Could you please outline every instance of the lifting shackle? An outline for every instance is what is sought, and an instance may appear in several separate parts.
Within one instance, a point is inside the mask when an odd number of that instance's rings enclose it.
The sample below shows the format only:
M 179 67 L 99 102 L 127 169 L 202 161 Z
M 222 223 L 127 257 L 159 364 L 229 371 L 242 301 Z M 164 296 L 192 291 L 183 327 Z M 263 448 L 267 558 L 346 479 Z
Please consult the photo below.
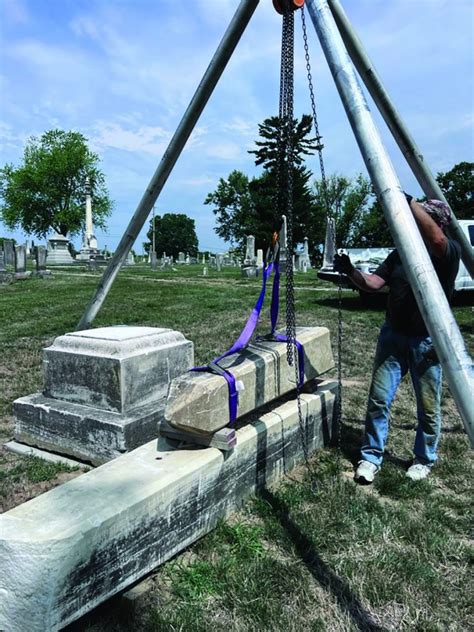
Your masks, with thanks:
M 273 0 L 273 5 L 276 11 L 282 16 L 285 12 L 293 11 L 297 10 L 303 7 L 305 0 Z

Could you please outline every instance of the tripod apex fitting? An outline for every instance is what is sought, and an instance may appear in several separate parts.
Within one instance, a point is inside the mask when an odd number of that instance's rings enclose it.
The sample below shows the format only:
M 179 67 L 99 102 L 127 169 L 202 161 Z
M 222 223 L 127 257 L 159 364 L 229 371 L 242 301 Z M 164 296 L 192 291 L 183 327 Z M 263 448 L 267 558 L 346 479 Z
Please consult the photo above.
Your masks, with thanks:
M 305 0 L 273 0 L 273 5 L 276 11 L 281 15 L 287 12 L 293 11 L 303 8 Z

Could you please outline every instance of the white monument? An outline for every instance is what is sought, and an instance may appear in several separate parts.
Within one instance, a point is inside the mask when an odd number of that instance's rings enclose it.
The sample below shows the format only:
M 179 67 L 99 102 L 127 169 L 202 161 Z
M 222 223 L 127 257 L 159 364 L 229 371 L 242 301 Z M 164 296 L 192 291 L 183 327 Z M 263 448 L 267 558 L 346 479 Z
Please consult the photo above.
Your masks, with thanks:
M 86 181 L 85 220 L 85 229 L 83 237 L 83 244 L 79 253 L 76 258 L 77 261 L 89 261 L 103 258 L 98 248 L 97 240 L 94 234 L 92 212 L 92 201 L 90 181 L 88 177 Z
M 69 251 L 68 244 L 69 246 L 69 240 L 61 234 L 55 233 L 52 237 L 48 238 L 47 249 L 47 265 L 64 265 L 73 264 L 74 260 Z

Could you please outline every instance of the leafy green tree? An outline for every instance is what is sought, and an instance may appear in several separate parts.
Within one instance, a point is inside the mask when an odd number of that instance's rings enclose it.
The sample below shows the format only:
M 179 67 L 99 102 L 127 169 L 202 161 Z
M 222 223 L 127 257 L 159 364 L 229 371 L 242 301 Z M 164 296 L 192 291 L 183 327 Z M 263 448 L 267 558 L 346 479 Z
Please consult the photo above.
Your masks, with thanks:
M 44 133 L 39 139 L 34 137 L 30 138 L 25 147 L 22 164 L 16 168 L 10 163 L 0 170 L 0 217 L 9 229 L 21 228 L 24 232 L 43 238 L 53 229 L 62 235 L 75 234 L 84 229 L 85 211 L 86 179 L 89 178 L 92 192 L 94 225 L 105 229 L 105 221 L 112 211 L 112 203 L 108 196 L 103 173 L 98 169 L 99 157 L 88 148 L 86 138 L 77 132 L 54 129 Z
M 371 245 L 382 245 L 369 243 L 369 236 L 376 230 L 382 230 L 378 223 L 377 208 L 374 204 L 369 210 L 369 202 L 373 197 L 371 182 L 360 173 L 354 180 L 337 174 L 333 174 L 327 178 L 327 199 L 331 215 L 335 218 L 337 247 L 367 247 Z M 323 185 L 321 180 L 316 180 L 314 185 L 316 198 L 321 208 L 324 204 Z M 384 221 L 382 212 L 380 221 Z
M 195 221 L 184 214 L 175 214 L 167 213 L 162 216 L 155 216 L 155 251 L 158 257 L 161 257 L 164 253 L 177 259 L 179 252 L 187 253 L 191 256 L 197 256 L 198 250 L 198 239 L 195 230 Z M 150 227 L 147 234 L 148 242 L 145 247 L 147 251 L 151 251 L 153 238 L 153 220 L 150 220 Z
M 474 219 L 474 163 L 470 162 L 460 162 L 453 167 L 450 171 L 438 173 L 436 178 L 452 209 L 458 219 Z
M 304 157 L 313 153 L 317 146 L 316 140 L 310 138 L 312 117 L 304 114 L 301 121 L 294 119 L 291 126 L 283 130 L 281 121 L 277 116 L 266 119 L 259 127 L 260 140 L 256 141 L 256 149 L 249 152 L 256 156 L 256 165 L 265 168 L 259 177 L 249 178 L 241 172 L 233 170 L 226 180 L 221 178 L 215 191 L 207 195 L 205 203 L 213 206 L 213 211 L 217 218 L 215 232 L 226 241 L 243 250 L 245 246 L 245 236 L 252 233 L 255 237 L 256 247 L 265 250 L 270 241 L 272 232 L 278 225 L 284 208 L 278 198 L 278 184 L 286 167 L 285 161 L 289 158 L 281 153 L 280 147 L 284 133 L 292 133 L 293 173 L 293 230 L 295 243 L 301 243 L 308 234 L 309 227 L 316 224 L 314 216 L 320 214 L 315 204 L 309 182 L 312 174 L 304 165 Z M 319 242 L 324 240 L 324 228 L 319 220 L 320 229 Z

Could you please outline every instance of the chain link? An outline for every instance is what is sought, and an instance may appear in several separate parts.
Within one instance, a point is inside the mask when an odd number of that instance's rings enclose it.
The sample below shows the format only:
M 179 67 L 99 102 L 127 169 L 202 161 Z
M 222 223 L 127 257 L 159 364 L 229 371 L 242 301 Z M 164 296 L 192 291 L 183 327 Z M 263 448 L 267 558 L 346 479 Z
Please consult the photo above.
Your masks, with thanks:
M 315 135 L 318 144 L 317 148 L 319 160 L 321 176 L 321 187 L 323 195 L 323 200 L 326 212 L 326 217 L 331 218 L 335 221 L 330 204 L 327 181 L 322 151 L 324 147 L 319 129 L 311 67 L 307 34 L 305 16 L 305 10 L 303 5 L 301 12 L 301 18 L 307 75 Z M 342 355 L 343 333 L 342 308 L 342 277 L 339 273 L 338 284 L 338 305 L 337 328 L 337 358 L 336 362 L 337 378 L 337 389 L 335 419 L 335 441 L 337 448 L 337 457 L 336 470 L 339 474 L 341 470 L 342 438 Z M 333 252 L 336 253 L 336 230 L 331 231 Z
M 286 258 L 286 317 L 287 361 L 290 366 L 294 366 L 295 372 L 296 395 L 299 433 L 306 467 L 311 479 L 312 490 L 316 491 L 316 478 L 309 460 L 309 454 L 307 428 L 303 418 L 301 396 L 301 386 L 299 380 L 298 356 L 296 352 L 296 327 L 293 262 L 294 242 L 294 212 L 293 187 L 294 165 L 294 140 L 293 136 L 294 118 L 294 13 L 291 9 L 283 13 L 280 97 L 279 117 L 280 121 L 279 154 L 277 178 L 279 209 L 280 215 L 286 214 L 287 226 L 286 235 L 287 239 Z

